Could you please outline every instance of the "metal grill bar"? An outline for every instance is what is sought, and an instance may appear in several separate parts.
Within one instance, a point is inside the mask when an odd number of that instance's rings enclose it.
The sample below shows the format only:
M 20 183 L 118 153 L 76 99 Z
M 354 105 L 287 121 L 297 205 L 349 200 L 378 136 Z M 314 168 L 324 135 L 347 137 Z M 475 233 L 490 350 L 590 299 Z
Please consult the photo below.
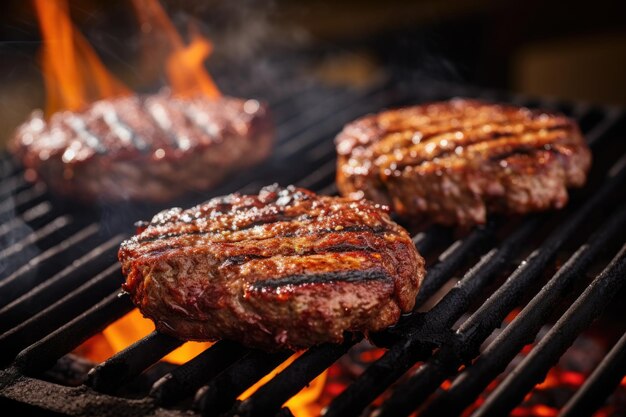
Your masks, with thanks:
M 149 335 L 141 339 L 125 349 L 119 352 L 101 364 L 95 367 L 89 372 L 87 384 L 99 392 L 108 393 L 113 393 L 137 376 L 144 370 L 158 361 L 163 357 L 184 343 L 183 341 L 155 331 Z
M 41 227 L 46 219 L 50 220 L 49 217 L 52 207 L 49 202 L 43 202 L 27 210 L 19 217 L 15 217 L 3 223 L 0 227 L 0 238 L 2 238 L 8 234 L 14 235 L 18 232 L 14 229 L 20 229 L 20 227 L 27 229 L 28 227 L 37 228 Z
M 434 266 L 429 268 L 417 297 L 416 297 L 415 311 L 446 282 L 450 279 L 457 270 L 473 255 L 479 254 L 481 249 L 492 239 L 495 232 L 496 226 L 494 221 L 490 221 L 486 226 L 477 228 L 464 239 L 458 240 L 451 245 L 438 257 L 438 261 Z M 399 342 L 406 337 L 407 331 L 414 331 L 427 322 L 437 329 L 427 329 L 434 334 L 446 325 L 441 323 L 433 324 L 431 318 L 438 315 L 429 313 L 425 316 L 418 314 L 406 314 L 396 325 L 381 333 L 372 335 L 373 340 L 378 344 L 384 346 Z M 458 312 L 449 312 L 445 314 L 446 322 L 456 321 Z M 512 249 L 519 241 L 515 236 L 506 247 Z M 442 306 L 450 304 L 449 292 L 444 301 L 440 302 Z M 523 239 L 527 238 L 527 232 L 518 239 Z M 490 272 L 486 274 L 482 271 L 485 276 L 490 276 Z M 418 246 L 418 252 L 423 253 Z
M 119 266 L 115 263 L 87 282 L 46 308 L 0 336 L 0 346 L 5 351 L 4 361 L 9 360 L 21 349 L 49 333 L 71 319 L 101 298 L 101 294 L 110 292 L 119 287 L 123 281 L 119 272 Z
M 501 322 L 531 282 L 539 277 L 541 272 L 565 240 L 569 238 L 590 214 L 608 204 L 608 199 L 617 188 L 623 183 L 626 171 L 623 171 L 619 177 L 608 183 L 588 202 L 564 222 L 547 238 L 539 249 L 535 250 L 495 292 L 458 329 L 456 338 L 439 350 L 433 360 L 422 366 L 418 372 L 405 384 L 396 390 L 391 398 L 384 405 L 380 415 L 405 415 L 410 412 L 442 383 L 448 375 L 454 373 L 464 360 L 468 360 L 477 355 L 480 344 Z
M 208 417 L 217 417 L 227 411 L 235 401 L 237 397 L 271 371 L 291 356 L 292 352 L 282 352 L 270 354 L 258 351 L 252 351 L 243 358 L 231 366 L 212 380 L 209 384 L 198 391 L 195 400 L 196 408 L 202 411 L 203 416 Z
M 626 170 L 622 170 L 618 175 L 602 186 L 600 190 L 577 211 L 558 227 L 544 242 L 539 249 L 532 253 L 493 295 L 465 322 L 461 326 L 457 332 L 462 336 L 446 350 L 439 351 L 438 357 L 446 357 L 445 361 L 435 361 L 449 369 L 452 363 L 456 363 L 453 358 L 474 356 L 481 342 L 497 327 L 521 294 L 537 277 L 566 239 L 573 235 L 587 217 L 609 203 L 626 178 Z M 326 416 L 356 416 L 388 386 L 403 374 L 421 357 L 431 351 L 423 347 L 420 331 L 410 334 L 407 341 L 393 347 L 380 359 L 369 367 L 360 378 L 351 385 L 330 404 Z M 500 270 L 504 260 L 501 253 L 494 249 L 482 259 L 480 263 L 463 278 L 432 311 L 432 320 L 429 314 L 423 321 L 423 328 L 433 333 L 445 332 L 454 322 L 446 320 L 464 311 L 472 296 L 485 284 L 471 275 L 479 275 L 484 267 L 493 274 Z M 435 367 L 431 365 L 422 367 L 407 386 L 406 390 L 410 390 L 409 398 L 417 398 L 421 401 L 426 393 L 433 392 L 446 377 L 440 366 Z M 526 230 L 528 234 L 536 227 L 532 219 L 514 233 Z M 519 249 L 520 244 L 517 242 L 509 246 L 510 250 Z M 391 399 L 384 406 L 404 401 Z M 467 286 L 472 289 L 465 293 L 460 291 Z M 407 392 L 397 395 L 407 398 Z M 453 299 L 455 302 L 446 303 L 446 299 Z M 448 313 L 449 308 L 457 314 Z
M 584 384 L 575 394 L 565 406 L 559 415 L 561 417 L 576 417 L 591 416 L 602 404 L 619 383 L 626 373 L 626 332 L 602 361 Z
M 412 241 L 419 253 L 425 255 L 430 254 L 436 246 L 442 243 L 449 242 L 449 231 L 438 225 L 434 225 L 424 232 L 420 232 L 413 236 Z
M 123 236 L 117 235 L 78 259 L 74 263 L 44 282 L 0 309 L 0 332 L 6 331 L 15 326 L 26 317 L 36 314 L 54 301 L 59 299 L 84 282 L 84 277 L 98 274 L 115 260 L 115 255 Z
M 6 305 L 8 300 L 26 293 L 36 285 L 58 272 L 64 265 L 55 262 L 55 257 L 60 255 L 67 254 L 70 259 L 79 257 L 85 251 L 85 246 L 79 244 L 89 239 L 97 242 L 97 234 L 100 227 L 96 224 L 92 224 L 47 250 L 31 259 L 24 265 L 18 269 L 0 283 L 0 291 L 5 296 L 0 299 L 0 305 Z M 68 219 L 68 222 L 63 222 L 63 227 L 70 224 Z M 40 269 L 46 272 L 37 274 Z
M 489 221 L 487 225 L 478 227 L 468 235 L 465 239 L 457 240 L 439 256 L 438 263 L 429 269 L 427 281 L 426 278 L 416 298 L 416 307 L 420 306 L 432 296 L 449 279 L 452 274 L 462 266 L 470 257 L 478 255 L 487 244 L 492 241 L 497 226 L 495 221 Z
M 149 395 L 156 399 L 158 403 L 166 405 L 171 405 L 185 398 L 190 396 L 200 387 L 247 353 L 250 351 L 244 348 L 240 345 L 229 341 L 220 341 L 200 354 L 190 361 L 183 365 L 178 367 L 155 382 Z
M 16 191 L 24 187 L 28 184 L 20 173 L 19 173 L 10 177 L 4 178 L 0 183 L 0 198 L 5 198 Z
M 341 344 L 317 346 L 309 349 L 284 370 L 279 373 L 270 381 L 261 387 L 250 397 L 237 406 L 235 413 L 242 417 L 260 416 L 264 417 L 276 414 L 280 409 L 282 404 L 296 394 L 312 380 L 325 370 L 348 351 L 357 340 L 351 339 Z
M 607 303 L 617 292 L 624 282 L 623 278 L 626 271 L 626 243 L 611 262 L 591 284 L 538 344 L 519 365 L 515 372 L 511 374 L 498 386 L 479 410 L 475 413 L 475 417 L 498 416 L 507 414 L 523 397 L 533 386 L 543 378 L 551 366 L 565 351 L 573 342 L 579 333 L 590 324 L 604 309 Z
M 41 183 L 37 183 L 31 187 L 17 193 L 11 198 L 7 199 L 0 204 L 0 219 L 4 218 L 15 210 L 20 212 L 40 201 L 45 195 L 47 191 L 46 186 Z
M 71 224 L 71 218 L 68 216 L 62 216 L 57 218 L 45 226 L 31 233 L 19 241 L 1 251 L 0 252 L 0 258 L 8 258 L 22 251 L 29 246 L 42 241 L 47 238 L 48 238 Z M 0 292 L 4 297 L 8 296 L 7 291 L 12 291 L 8 289 L 5 290 L 5 285 L 6 279 L 0 284 Z M 23 288 L 20 286 L 13 291 L 18 291 Z M 10 273 L 14 271 L 6 271 Z M 54 241 L 54 238 L 49 240 Z
M 456 365 L 477 352 L 477 343 L 492 331 L 492 323 L 476 329 L 477 335 L 453 334 L 451 327 L 503 268 L 508 266 L 521 250 L 522 245 L 550 216 L 542 215 L 528 218 L 497 246 L 493 247 L 496 234 L 504 229 L 501 223 L 493 222 L 483 229 L 479 228 L 451 245 L 431 268 L 417 301 L 420 306 L 472 258 L 492 248 L 431 311 L 407 316 L 392 330 L 376 335 L 375 341 L 392 346 L 387 355 L 370 366 L 361 378 L 332 403 L 327 415 L 352 415 L 361 411 L 373 398 L 419 359 L 431 357 L 434 348 L 443 345 L 442 351 L 450 353 L 445 366 L 431 360 L 419 371 L 436 380 L 457 372 Z M 271 100 L 273 110 L 278 109 L 279 137 L 275 157 L 267 164 L 253 173 L 243 175 L 215 190 L 214 194 L 224 194 L 240 187 L 250 191 L 277 179 L 310 187 L 322 192 L 335 193 L 334 176 L 334 148 L 330 140 L 319 140 L 336 134 L 341 124 L 365 112 L 394 104 L 406 98 L 406 90 L 373 89 L 363 92 L 329 89 L 317 92 L 314 84 L 299 86 L 294 82 L 293 91 L 302 91 L 295 107 L 288 95 L 275 94 Z M 199 385 L 208 384 L 196 393 L 196 404 L 205 415 L 218 415 L 231 407 L 235 398 L 284 359 L 288 354 L 248 353 L 237 345 L 232 349 L 223 348 L 230 342 L 220 342 L 185 364 L 176 368 L 153 385 L 151 397 L 141 401 L 169 406 L 188 398 Z M 16 362 L 23 372 L 35 374 L 49 367 L 56 359 L 109 322 L 116 320 L 132 307 L 126 298 L 116 298 L 112 293 L 107 299 L 22 352 Z M 311 349 L 232 411 L 241 415 L 290 415 L 289 410 L 279 408 L 283 403 L 350 348 L 352 342 L 346 342 L 341 353 L 335 345 Z M 91 374 L 91 383 L 109 372 L 109 380 L 103 379 L 101 392 L 110 392 L 130 381 L 168 352 L 168 341 L 147 339 L 136 342 L 141 348 L 129 348 L 118 356 L 118 373 L 112 357 Z M 0 319 L 5 311 L 15 320 L 29 303 L 49 302 L 55 297 L 45 298 L 46 288 L 56 288 L 60 293 L 85 279 L 90 261 L 86 260 L 85 265 L 64 276 L 62 271 L 50 278 L 51 274 L 39 278 L 43 284 L 17 300 L 10 299 L 9 309 L 0 309 Z M 566 109 L 578 115 L 590 141 L 595 144 L 606 138 L 623 120 L 623 113 L 618 110 L 606 111 L 587 106 L 570 106 Z M 10 204 L 0 205 L 6 216 L 13 218 L 13 210 L 25 220 L 27 212 L 45 203 L 45 187 L 36 192 L 5 175 L 0 187 L 15 196 Z M 428 252 L 450 240 L 448 229 L 436 227 L 413 237 L 419 251 Z M 531 256 L 528 260 L 537 264 L 512 275 L 520 286 L 536 280 L 548 260 Z M 513 286 L 502 304 L 493 302 L 489 312 L 498 316 L 503 315 L 519 295 L 518 287 Z M 62 214 L 49 209 L 34 218 L 37 231 L 54 217 Z M 185 411 L 165 410 L 152 405 L 138 414 L 182 415 Z M 62 324 L 87 306 L 74 297 L 70 303 L 75 311 L 64 316 Z M 82 286 L 81 290 L 94 295 L 103 289 L 93 279 Z M 292 170 L 281 164 L 281 158 L 288 155 L 303 162 Z M 563 108 L 564 103 L 537 101 L 540 106 Z M 35 331 L 37 320 L 47 320 L 43 310 L 29 325 Z M 2 161 L 1 170 L 17 172 L 13 164 Z M 325 103 L 344 103 L 340 111 Z M 88 391 L 88 398 L 108 397 Z M 576 253 L 576 259 L 587 259 L 588 253 Z M 50 258 L 57 262 L 67 257 L 56 254 Z M 55 234 L 49 241 L 55 246 L 58 240 Z M 349 413 L 341 413 L 342 401 Z M 54 305 L 58 308 L 66 303 L 65 299 Z M 606 204 L 614 200 L 607 193 Z M 114 278 L 108 285 L 119 286 Z M 551 242 L 544 240 L 539 250 Z M 471 346 L 459 346 L 466 340 Z M 351 398 L 365 393 L 365 398 Z M 72 298 L 81 292 L 72 291 Z M 482 91 L 470 94 L 481 96 Z M 47 242 L 36 242 L 40 247 Z M 517 99 L 527 104 L 527 99 Z
M 56 360 L 82 343 L 92 335 L 103 330 L 108 325 L 123 315 L 129 312 L 134 307 L 127 297 L 119 297 L 119 291 L 115 291 L 89 310 L 21 352 L 15 359 L 15 366 L 26 375 L 32 375 L 47 369 L 53 365 Z
M 499 373 L 503 371 L 524 345 L 531 342 L 567 287 L 584 273 L 609 241 L 613 239 L 626 223 L 626 208 L 623 207 L 608 221 L 582 246 L 577 250 L 524 309 L 519 314 L 514 321 L 507 326 L 472 365 L 459 375 L 447 392 L 442 393 L 430 403 L 427 409 L 422 412 L 422 416 L 433 416 L 458 414 L 476 398 Z M 413 408 L 418 404 L 414 403 L 408 409 Z
M 590 146 L 595 146 L 598 141 L 607 136 L 610 130 L 615 128 L 624 117 L 624 113 L 619 109 L 611 109 L 606 112 L 603 120 L 595 126 L 595 127 L 585 134 L 585 138 Z
M 539 224 L 536 218 L 527 222 L 496 249 L 483 256 L 479 262 L 467 272 L 462 280 L 429 312 L 412 319 L 415 323 L 400 342 L 393 345 L 383 357 L 369 366 L 363 374 L 331 402 L 325 417 L 359 415 L 362 410 L 413 365 L 416 361 L 424 358 L 430 354 L 435 342 L 442 342 L 442 335 L 450 335 L 449 326 L 459 318 L 473 297 L 482 288 L 510 261 L 516 252 L 536 229 Z

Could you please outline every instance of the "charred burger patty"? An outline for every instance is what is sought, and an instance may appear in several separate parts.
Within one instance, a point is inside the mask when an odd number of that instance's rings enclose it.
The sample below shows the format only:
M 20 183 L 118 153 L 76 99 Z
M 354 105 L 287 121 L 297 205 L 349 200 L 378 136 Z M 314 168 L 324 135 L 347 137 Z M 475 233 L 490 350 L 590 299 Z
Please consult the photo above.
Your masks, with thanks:
M 341 342 L 345 331 L 367 332 L 380 330 L 395 323 L 402 312 L 410 312 L 424 273 L 424 263 L 406 231 L 390 219 L 384 208 L 367 201 L 352 201 L 338 197 L 320 196 L 301 188 L 272 186 L 262 189 L 258 195 L 230 195 L 213 199 L 189 210 L 176 208 L 159 213 L 136 235 L 122 244 L 119 257 L 126 280 L 124 287 L 144 315 L 155 321 L 158 330 L 185 340 L 212 340 L 223 338 L 239 341 L 248 346 L 269 349 L 307 347 L 325 342 Z
M 341 194 L 356 199 L 364 197 L 391 206 L 398 214 L 449 225 L 469 226 L 486 222 L 487 212 L 525 213 L 540 210 L 564 207 L 568 198 L 567 187 L 578 187 L 584 185 L 591 162 L 591 154 L 575 122 L 562 115 L 549 112 L 463 99 L 454 99 L 449 101 L 404 108 L 366 116 L 347 125 L 336 139 L 338 156 L 337 183 Z
M 97 101 L 82 111 L 74 112 L 66 111 L 53 114 L 49 120 L 44 119 L 40 111 L 34 113 L 29 120 L 19 127 L 11 145 L 11 150 L 22 162 L 30 177 L 42 179 L 58 194 L 85 201 L 98 199 L 110 201 L 127 200 L 168 201 L 187 192 L 210 189 L 231 172 L 258 163 L 269 154 L 273 140 L 273 129 L 266 106 L 255 100 L 244 100 L 226 97 L 214 99 L 203 96 L 188 98 L 177 98 L 165 93 L 148 96 L 133 96 Z

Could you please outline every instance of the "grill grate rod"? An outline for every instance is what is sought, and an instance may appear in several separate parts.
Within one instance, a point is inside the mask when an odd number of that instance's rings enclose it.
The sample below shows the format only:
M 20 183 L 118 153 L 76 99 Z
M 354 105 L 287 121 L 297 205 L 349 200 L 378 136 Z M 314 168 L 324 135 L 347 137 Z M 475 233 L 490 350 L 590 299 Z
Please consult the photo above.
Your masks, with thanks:
M 43 227 L 37 230 L 32 232 L 18 241 L 0 251 L 0 259 L 6 259 L 16 255 L 23 251 L 27 248 L 32 246 L 45 240 L 51 240 L 62 231 L 71 225 L 72 219 L 68 216 L 60 216 L 55 219 Z M 5 304 L 8 296 L 14 296 L 15 293 L 22 291 L 19 295 L 29 288 L 23 285 L 23 282 L 18 282 L 19 285 L 12 284 L 10 285 L 7 283 L 17 279 L 14 270 L 9 269 L 5 269 L 5 274 L 10 274 L 0 282 L 0 303 Z
M 529 256 L 496 292 L 489 297 L 469 319 L 461 325 L 459 332 L 465 337 L 457 343 L 461 346 L 472 346 L 474 351 L 494 328 L 498 327 L 504 317 L 521 294 L 540 274 L 559 248 L 583 223 L 586 218 L 612 201 L 611 197 L 622 187 L 626 176 L 626 168 L 600 188 L 593 197 L 557 228 L 544 242 L 539 249 Z M 421 355 L 429 352 L 421 344 L 421 332 L 412 332 L 406 342 L 394 346 L 380 359 L 369 366 L 362 376 L 353 383 L 331 403 L 326 416 L 358 416 L 362 410 L 392 383 L 411 367 Z M 482 268 L 495 273 L 503 266 L 502 256 L 495 248 L 478 263 L 438 305 L 431 309 L 432 317 L 427 314 L 422 322 L 425 329 L 445 332 L 445 327 L 454 323 L 446 321 L 446 310 L 462 313 L 469 301 L 475 297 L 484 284 L 483 279 L 469 278 L 474 274 L 480 277 Z M 439 368 L 423 367 L 411 381 L 410 389 L 416 398 L 435 390 L 443 380 Z M 526 222 L 515 234 L 529 227 L 537 217 Z M 455 344 L 450 355 L 453 358 L 458 355 L 458 348 Z M 447 304 L 447 299 L 455 300 Z M 518 249 L 520 244 L 513 246 Z M 468 354 L 474 354 L 467 349 Z M 438 378 L 432 374 L 439 374 Z
M 296 394 L 349 350 L 360 338 L 346 340 L 343 344 L 322 345 L 310 348 L 285 369 L 279 373 L 270 381 L 258 389 L 253 395 L 242 402 L 235 405 L 233 409 L 233 414 L 239 417 L 251 417 L 255 416 L 264 417 L 276 414 L 287 400 Z
M 27 210 L 18 217 L 14 217 L 4 222 L 0 226 L 0 239 L 10 233 L 14 236 L 18 233 L 21 227 L 27 230 L 29 228 L 39 228 L 43 225 L 42 222 L 46 220 L 51 220 L 50 217 L 52 206 L 49 202 L 43 202 Z
M 588 379 L 563 408 L 559 416 L 562 417 L 574 417 L 591 416 L 603 403 L 606 398 L 619 384 L 621 380 L 626 374 L 626 332 L 615 345 L 594 371 Z
M 487 225 L 476 228 L 465 238 L 456 241 L 438 257 L 438 261 L 434 266 L 429 268 L 416 298 L 415 311 L 437 291 L 444 283 L 448 281 L 459 268 L 472 256 L 476 255 L 492 240 L 496 230 L 496 222 L 492 220 Z M 398 324 L 382 332 L 372 335 L 373 340 L 379 345 L 386 346 L 399 342 L 407 332 L 415 329 L 419 322 L 426 322 L 433 323 L 431 319 L 433 314 L 429 312 L 427 318 L 417 313 L 411 313 L 402 317 Z M 530 233 L 529 229 L 522 237 L 513 237 L 505 249 L 514 247 Z M 459 313 L 455 311 L 446 313 L 446 322 L 455 321 Z M 442 305 L 448 305 L 451 301 L 445 301 Z M 440 323 L 437 325 L 446 327 Z M 422 252 L 418 246 L 418 251 Z
M 292 352 L 268 353 L 256 350 L 250 352 L 240 360 L 229 367 L 197 392 L 195 402 L 195 408 L 201 410 L 204 417 L 218 417 L 229 409 L 235 401 L 237 397 L 291 356 Z
M 363 409 L 403 374 L 410 369 L 417 360 L 424 359 L 430 354 L 435 343 L 443 342 L 442 335 L 451 336 L 449 328 L 463 313 L 472 299 L 479 295 L 480 290 L 489 282 L 509 263 L 523 244 L 537 229 L 540 223 L 537 217 L 533 217 L 511 235 L 497 248 L 493 249 L 481 258 L 477 264 L 473 266 L 446 296 L 430 311 L 410 319 L 415 323 L 407 330 L 407 335 L 397 343 L 391 346 L 382 358 L 371 364 L 362 375 L 332 401 L 325 416 L 359 416 Z
M 623 277 L 626 272 L 626 243 L 609 264 L 565 313 L 519 365 L 515 372 L 510 374 L 494 391 L 475 415 L 476 417 L 497 416 L 506 415 L 522 400 L 526 392 L 530 391 L 536 383 L 542 379 L 550 368 L 574 341 L 580 332 L 590 325 L 592 321 L 600 315 L 609 300 L 614 296 L 624 283 Z
M 168 373 L 153 384 L 150 396 L 156 399 L 159 404 L 167 405 L 171 405 L 183 399 L 192 395 L 201 386 L 206 383 L 222 371 L 249 352 L 250 351 L 239 344 L 229 341 L 219 341 L 191 360 Z
M 333 191 L 333 188 L 331 183 L 331 186 L 323 188 L 326 189 Z M 321 183 L 324 180 L 326 179 L 325 176 L 318 181 L 315 182 Z M 307 150 L 305 149 L 311 146 L 307 145 L 306 147 L 301 150 L 301 152 L 305 152 Z M 265 357 L 269 357 L 271 355 L 264 354 L 261 356 Z M 316 151 L 318 148 L 322 149 L 318 146 L 315 147 Z M 320 149 L 319 155 L 316 156 L 318 156 L 322 155 L 321 151 Z M 603 133 L 602 132 L 600 136 L 602 136 L 605 134 Z M 234 368 L 237 364 L 237 363 L 233 365 Z M 332 146 L 328 146 L 331 148 L 332 148 Z M 212 384 L 212 383 L 213 382 L 209 383 Z
M 182 340 L 154 331 L 152 333 L 129 346 L 125 349 L 117 353 L 107 360 L 93 368 L 88 375 L 88 379 L 86 383 L 97 391 L 104 393 L 114 393 L 125 384 L 129 382 L 143 371 L 160 360 L 163 357 L 184 343 Z M 129 297 L 122 297 L 125 299 L 130 303 Z M 118 318 L 116 316 L 111 322 Z
M 17 193 L 14 196 L 7 199 L 0 203 L 0 219 L 4 219 L 6 217 L 12 217 L 13 212 L 16 211 L 22 212 L 28 207 L 40 202 L 46 195 L 47 191 L 47 187 L 42 183 L 38 182 L 31 187 Z
M 92 335 L 102 330 L 118 318 L 132 310 L 133 306 L 128 297 L 120 297 L 118 289 L 88 310 L 29 347 L 19 353 L 14 362 L 17 368 L 25 375 L 32 375 L 50 368 L 59 358 L 85 341 Z
M 0 306 L 4 307 L 14 300 L 14 298 L 25 295 L 35 286 L 43 282 L 49 277 L 59 272 L 64 266 L 55 261 L 55 257 L 68 253 L 70 259 L 74 259 L 80 256 L 86 248 L 85 241 L 93 240 L 98 241 L 97 237 L 100 227 L 94 223 L 75 233 L 71 236 L 41 253 L 37 255 L 0 282 L 0 291 L 4 296 L 0 298 Z M 62 222 L 62 226 L 55 229 L 51 234 L 57 232 L 60 228 L 72 227 L 72 222 L 69 218 L 67 221 Z M 4 325 L 0 325 L 0 331 L 4 330 Z M 45 271 L 45 273 L 36 273 L 40 271 Z
M 89 306 L 101 299 L 101 294 L 116 290 L 122 282 L 117 264 L 113 264 L 79 287 L 38 313 L 28 318 L 23 322 L 0 336 L 0 347 L 4 354 L 0 361 L 10 361 L 20 350 L 58 328 L 81 312 L 85 311 Z
M 595 146 L 597 142 L 604 138 L 608 136 L 610 131 L 614 129 L 622 120 L 624 116 L 624 112 L 619 109 L 608 109 L 604 115 L 603 121 L 601 121 L 588 132 L 584 135 L 587 141 L 590 146 Z
M 444 346 L 431 361 L 424 365 L 420 369 L 408 382 L 397 389 L 392 396 L 382 407 L 389 410 L 389 414 L 382 410 L 381 415 L 400 415 L 400 409 L 404 414 L 409 413 L 444 381 L 448 375 L 454 372 L 463 362 L 477 355 L 479 346 L 492 331 L 497 328 L 526 288 L 538 277 L 563 243 L 575 232 L 590 214 L 609 204 L 611 197 L 623 183 L 626 176 L 626 169 L 618 177 L 613 178 L 577 211 L 563 222 L 549 235 L 540 248 L 531 253 L 497 290 L 462 324 L 457 332 L 457 336 L 450 345 Z
M 606 246 L 626 224 L 626 207 L 622 207 L 617 214 L 613 216 L 583 245 L 565 263 L 533 299 L 484 351 L 479 358 L 458 377 L 450 388 L 436 397 L 420 415 L 424 416 L 454 415 L 461 413 L 507 366 L 527 343 L 531 343 L 563 293 L 576 279 L 580 278 Z M 408 411 L 418 405 L 413 402 Z
M 113 262 L 122 239 L 122 235 L 117 235 L 92 250 L 83 256 L 75 260 L 72 264 L 26 293 L 0 309 L 0 332 L 5 331 L 17 325 L 27 317 L 34 315 L 55 301 L 60 299 L 85 282 L 85 276 L 92 276 L 96 275 L 105 269 Z
M 495 221 L 491 220 L 484 226 L 479 226 L 464 239 L 456 241 L 438 257 L 438 263 L 428 270 L 428 279 L 424 279 L 424 282 L 416 298 L 416 307 L 420 306 L 430 298 L 435 292 L 441 288 L 453 273 L 457 270 L 471 257 L 479 254 L 486 245 L 491 242 L 498 227 Z

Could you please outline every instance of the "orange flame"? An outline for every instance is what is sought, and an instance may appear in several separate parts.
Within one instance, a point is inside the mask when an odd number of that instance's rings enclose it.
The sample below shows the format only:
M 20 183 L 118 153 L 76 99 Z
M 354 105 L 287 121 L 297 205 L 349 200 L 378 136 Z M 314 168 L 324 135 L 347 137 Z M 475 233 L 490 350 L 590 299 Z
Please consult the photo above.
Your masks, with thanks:
M 114 353 L 120 351 L 154 331 L 155 327 L 152 321 L 143 317 L 137 309 L 135 309 L 105 329 L 103 332 Z M 172 363 L 179 364 L 183 364 L 211 346 L 211 343 L 203 342 L 187 342 L 167 355 L 163 359 Z
M 109 326 L 100 334 L 95 335 L 77 349 L 75 353 L 98 362 L 105 361 L 116 352 L 120 351 L 154 331 L 153 322 L 144 318 L 138 310 L 135 309 Z M 295 417 L 316 417 L 321 411 L 322 407 L 318 400 L 325 388 L 328 370 L 317 377 L 307 386 L 285 403 Z M 183 364 L 210 347 L 212 343 L 187 342 L 163 358 L 166 361 L 177 364 Z M 239 396 L 238 399 L 243 400 L 249 397 L 278 373 L 282 371 L 303 353 L 299 352 L 293 355 L 265 376 Z
M 42 64 L 47 94 L 46 114 L 49 115 L 56 111 L 64 109 L 71 110 L 76 110 L 93 101 L 107 97 L 119 96 L 129 94 L 129 90 L 119 81 L 115 77 L 108 73 L 96 54 L 84 38 L 72 24 L 69 17 L 69 8 L 66 0 L 35 0 L 34 4 L 39 20 L 43 39 Z
M 322 407 L 315 403 L 321 395 L 325 385 L 328 371 L 325 371 L 308 384 L 308 386 L 304 388 L 297 394 L 288 400 L 284 405 L 289 408 L 292 413 L 295 417 L 313 417 L 319 415 Z M 239 396 L 237 400 L 244 400 L 252 395 L 263 385 L 268 382 L 277 374 L 283 370 L 299 357 L 304 352 L 298 352 L 290 357 Z
M 182 38 L 157 0 L 133 0 L 141 26 L 147 32 L 157 31 L 158 35 L 164 35 L 164 45 L 159 45 L 169 50 L 169 55 L 166 60 L 166 73 L 173 93 L 180 96 L 189 96 L 199 93 L 215 98 L 220 97 L 221 93 L 204 67 L 203 62 L 211 53 L 213 49 L 212 43 L 201 35 L 195 27 L 190 27 L 191 40 L 190 44 L 186 46 Z

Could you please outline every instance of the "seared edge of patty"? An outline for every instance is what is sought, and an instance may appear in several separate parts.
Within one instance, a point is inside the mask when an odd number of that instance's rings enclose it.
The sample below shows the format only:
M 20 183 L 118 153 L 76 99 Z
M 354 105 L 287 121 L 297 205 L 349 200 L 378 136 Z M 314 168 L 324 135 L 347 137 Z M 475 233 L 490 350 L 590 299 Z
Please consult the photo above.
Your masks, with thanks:
M 188 210 L 174 209 L 160 213 L 137 235 L 122 244 L 119 256 L 127 280 L 124 286 L 144 315 L 154 320 L 161 331 L 185 339 L 201 340 L 234 339 L 250 346 L 274 349 L 283 347 L 300 348 L 326 342 L 341 342 L 345 331 L 373 331 L 382 329 L 396 322 L 401 313 L 411 311 L 424 271 L 424 263 L 405 230 L 393 222 L 382 207 L 366 201 L 355 202 L 335 197 L 318 196 L 304 189 L 272 186 L 264 188 L 258 195 L 233 195 L 214 199 Z
M 544 111 L 463 99 L 454 99 L 449 101 L 403 108 L 366 116 L 347 125 L 336 139 L 338 157 L 337 184 L 341 193 L 352 198 L 367 198 L 390 206 L 400 214 L 422 220 L 428 219 L 442 224 L 467 226 L 485 222 L 487 211 L 518 213 L 562 207 L 567 203 L 567 187 L 578 187 L 584 185 L 591 162 L 591 154 L 576 123 L 563 115 Z
M 128 199 L 139 200 L 166 201 L 187 191 L 206 190 L 221 181 L 229 172 L 255 164 L 266 158 L 271 149 L 274 133 L 267 106 L 254 100 L 245 100 L 228 97 L 213 99 L 202 96 L 187 98 L 176 98 L 165 92 L 149 96 L 131 96 L 99 101 L 78 112 L 63 111 L 54 114 L 46 121 L 40 111 L 34 112 L 29 120 L 18 128 L 9 148 L 23 164 L 31 178 L 35 176 L 45 182 L 59 194 L 88 201 L 93 199 L 114 200 Z

